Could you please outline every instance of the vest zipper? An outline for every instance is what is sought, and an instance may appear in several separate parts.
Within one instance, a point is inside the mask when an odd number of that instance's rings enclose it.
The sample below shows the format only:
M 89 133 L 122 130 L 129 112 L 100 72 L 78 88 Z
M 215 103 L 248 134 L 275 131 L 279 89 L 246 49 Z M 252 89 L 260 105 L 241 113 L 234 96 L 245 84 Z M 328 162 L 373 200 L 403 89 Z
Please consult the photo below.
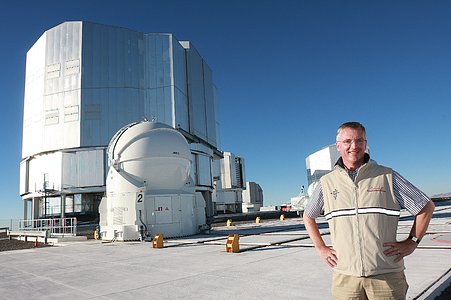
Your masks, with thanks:
M 361 276 L 366 276 L 366 273 L 364 265 L 364 260 L 363 256 L 364 252 L 363 246 L 363 244 L 364 246 L 362 233 L 360 229 L 360 217 L 358 211 L 359 205 L 358 201 L 359 197 L 358 192 L 358 186 L 355 182 L 354 185 L 355 205 L 355 207 L 357 232 L 358 240 L 359 251 L 361 266 Z

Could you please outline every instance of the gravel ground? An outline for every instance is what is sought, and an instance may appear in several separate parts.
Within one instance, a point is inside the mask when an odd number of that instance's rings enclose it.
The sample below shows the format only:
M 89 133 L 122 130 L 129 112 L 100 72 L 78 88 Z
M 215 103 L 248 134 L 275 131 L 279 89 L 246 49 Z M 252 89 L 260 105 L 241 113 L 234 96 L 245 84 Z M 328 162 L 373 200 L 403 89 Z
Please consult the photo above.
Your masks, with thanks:
M 5 251 L 16 250 L 27 249 L 36 248 L 35 242 L 27 242 L 13 239 L 11 240 L 8 239 L 6 233 L 0 233 L 0 251 Z M 47 247 L 51 245 L 46 245 L 42 243 L 39 243 L 37 247 Z
M 35 243 L 33 242 L 27 242 L 16 240 L 0 240 L 0 251 L 6 251 L 15 250 L 26 249 L 35 248 Z M 40 247 L 45 246 L 40 244 L 38 247 Z M 49 245 L 44 245 L 47 246 Z

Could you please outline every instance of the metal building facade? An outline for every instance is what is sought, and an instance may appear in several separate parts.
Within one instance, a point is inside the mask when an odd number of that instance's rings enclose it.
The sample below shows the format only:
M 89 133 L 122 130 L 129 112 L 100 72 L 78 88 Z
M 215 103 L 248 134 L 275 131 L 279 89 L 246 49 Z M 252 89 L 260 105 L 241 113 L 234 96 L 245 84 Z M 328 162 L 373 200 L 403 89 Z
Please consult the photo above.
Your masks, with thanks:
M 243 203 L 243 212 L 259 211 L 260 209 L 263 205 L 263 191 L 260 185 L 254 182 L 246 182 L 246 189 L 242 191 Z
M 216 172 L 215 177 L 219 179 L 214 183 L 216 183 L 214 201 L 215 208 L 218 213 L 221 212 L 228 213 L 226 212 L 238 213 L 242 212 L 243 200 L 243 190 L 246 189 L 246 183 L 244 162 L 244 158 L 237 156 L 230 152 L 223 152 L 223 158 L 219 161 L 215 162 L 215 170 Z
M 24 107 L 23 140 L 20 186 L 20 193 L 24 200 L 24 212 L 34 218 L 55 214 L 43 201 L 65 203 L 74 199 L 81 199 L 81 207 L 93 207 L 96 212 L 96 200 L 105 190 L 106 158 L 105 149 L 113 135 L 124 125 L 144 118 L 153 119 L 181 130 L 191 142 L 195 176 L 200 189 L 209 193 L 213 190 L 212 161 L 219 153 L 218 148 L 215 89 L 211 70 L 190 42 L 180 42 L 171 34 L 151 33 L 147 34 L 124 28 L 84 22 L 65 22 L 45 32 L 27 53 Z M 31 202 L 31 210 L 27 205 Z M 47 210 L 42 213 L 43 206 Z
M 310 196 L 314 188 L 319 181 L 322 176 L 328 173 L 333 169 L 336 162 L 340 156 L 340 154 L 336 148 L 335 144 L 325 147 L 313 153 L 306 158 L 306 163 L 308 186 L 308 193 Z

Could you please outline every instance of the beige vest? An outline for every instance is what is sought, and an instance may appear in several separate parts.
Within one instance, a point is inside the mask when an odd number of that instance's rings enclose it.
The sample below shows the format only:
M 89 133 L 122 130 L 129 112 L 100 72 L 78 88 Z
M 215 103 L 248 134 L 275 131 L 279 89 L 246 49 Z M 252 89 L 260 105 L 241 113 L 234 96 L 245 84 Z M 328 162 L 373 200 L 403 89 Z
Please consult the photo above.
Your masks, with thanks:
M 337 252 L 338 264 L 335 270 L 339 273 L 361 277 L 400 271 L 404 269 L 403 261 L 394 263 L 395 256 L 384 256 L 383 251 L 388 248 L 383 246 L 383 242 L 396 242 L 396 234 L 400 211 L 400 206 L 395 198 L 393 191 L 392 169 L 380 166 L 372 161 L 360 167 L 354 183 L 342 166 L 336 166 L 335 170 L 324 176 L 320 179 L 325 203 L 325 215 L 329 225 L 333 247 Z

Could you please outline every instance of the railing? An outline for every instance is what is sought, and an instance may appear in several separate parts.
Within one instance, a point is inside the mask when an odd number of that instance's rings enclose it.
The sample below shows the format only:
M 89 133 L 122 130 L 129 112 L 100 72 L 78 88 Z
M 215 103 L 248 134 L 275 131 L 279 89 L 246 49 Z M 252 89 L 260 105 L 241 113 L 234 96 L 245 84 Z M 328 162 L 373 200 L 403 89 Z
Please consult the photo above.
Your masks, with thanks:
M 19 231 L 47 231 L 50 237 L 63 236 L 76 236 L 77 230 L 77 220 L 74 216 L 74 218 L 57 218 L 43 219 L 19 220 Z
M 13 237 L 17 237 L 20 239 L 24 238 L 23 239 L 24 241 L 28 241 L 28 238 L 34 238 L 34 242 L 38 242 L 38 239 L 46 244 L 47 244 L 48 232 L 46 231 L 19 231 L 9 231 L 8 229 L 8 234 L 10 241 Z

